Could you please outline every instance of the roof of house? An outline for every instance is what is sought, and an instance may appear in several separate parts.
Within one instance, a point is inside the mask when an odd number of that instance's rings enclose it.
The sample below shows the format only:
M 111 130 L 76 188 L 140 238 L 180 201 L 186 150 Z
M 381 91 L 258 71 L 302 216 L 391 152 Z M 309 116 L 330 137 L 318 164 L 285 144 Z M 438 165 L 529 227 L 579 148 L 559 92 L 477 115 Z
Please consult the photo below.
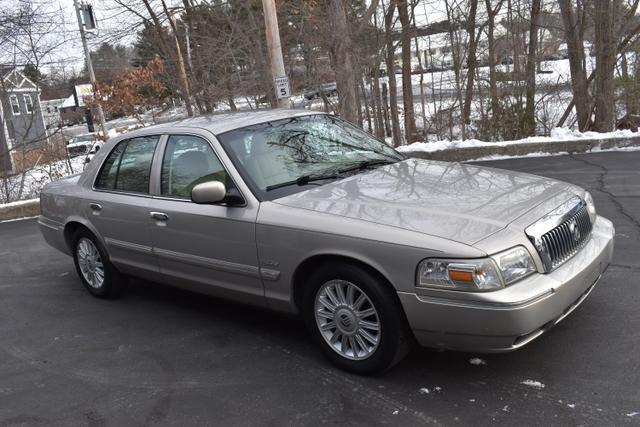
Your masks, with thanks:
M 24 91 L 36 91 L 37 87 L 25 74 L 18 70 L 14 68 L 3 75 L 2 79 L 3 83 L 0 87 L 0 89 L 4 89 L 6 91 L 13 91 L 17 90 Z
M 75 99 L 73 95 L 71 95 L 67 98 L 66 98 L 60 106 L 60 108 L 76 107 Z

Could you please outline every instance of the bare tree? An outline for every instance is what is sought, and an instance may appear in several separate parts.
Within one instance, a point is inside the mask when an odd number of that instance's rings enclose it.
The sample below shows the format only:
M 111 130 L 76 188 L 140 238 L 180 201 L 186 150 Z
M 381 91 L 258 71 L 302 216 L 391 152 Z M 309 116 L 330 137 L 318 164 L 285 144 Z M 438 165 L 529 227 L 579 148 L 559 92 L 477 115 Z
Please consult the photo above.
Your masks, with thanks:
M 402 85 L 404 116 L 405 138 L 408 144 L 419 140 L 416 129 L 411 74 L 411 30 L 407 0 L 398 0 L 396 4 L 401 25 L 401 47 L 402 69 Z
M 464 102 L 463 107 L 463 121 L 466 125 L 470 124 L 471 110 L 471 106 L 473 95 L 473 86 L 477 60 L 476 53 L 479 37 L 476 37 L 476 18 L 478 6 L 478 0 L 469 0 L 469 10 L 465 25 L 468 36 L 467 61 L 467 70 Z
M 393 144 L 395 148 L 401 145 L 401 133 L 399 121 L 399 117 L 397 93 L 397 87 L 395 75 L 395 44 L 393 40 L 393 33 L 394 15 L 397 3 L 396 0 L 390 0 L 385 12 L 385 33 L 386 55 L 386 66 L 388 77 L 389 87 L 390 119 L 392 131 Z M 386 96 L 384 96 L 386 103 Z
M 578 0 L 574 6 L 574 1 L 568 0 L 559 0 L 558 2 L 560 7 L 568 51 L 573 97 L 577 114 L 578 126 L 581 131 L 587 130 L 591 125 L 591 99 L 586 71 L 583 38 L 585 22 L 585 13 L 584 0 Z
M 535 106 L 536 84 L 536 72 L 539 25 L 539 19 L 541 7 L 541 0 L 531 0 L 530 19 L 529 31 L 528 50 L 525 74 L 526 84 L 526 99 L 524 123 L 524 133 L 530 135 L 535 134 Z

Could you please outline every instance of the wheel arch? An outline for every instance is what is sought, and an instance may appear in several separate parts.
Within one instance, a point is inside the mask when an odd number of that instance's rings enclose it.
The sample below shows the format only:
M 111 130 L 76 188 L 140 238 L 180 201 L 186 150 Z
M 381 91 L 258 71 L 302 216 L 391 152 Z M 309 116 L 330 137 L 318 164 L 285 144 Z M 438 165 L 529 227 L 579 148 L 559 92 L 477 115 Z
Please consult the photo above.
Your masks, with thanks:
M 292 289 L 292 300 L 298 312 L 301 312 L 302 302 L 304 291 L 305 278 L 314 270 L 320 268 L 324 265 L 334 263 L 344 263 L 358 266 L 369 272 L 379 279 L 395 296 L 397 292 L 393 286 L 391 281 L 381 268 L 370 262 L 351 255 L 330 253 L 318 253 L 310 256 L 303 260 L 296 268 L 292 276 L 291 291 Z
M 106 251 L 106 246 L 104 241 L 97 231 L 89 222 L 82 218 L 74 217 L 69 218 L 65 224 L 63 233 L 65 242 L 69 249 L 70 253 L 73 253 L 73 237 L 79 228 L 83 228 L 85 229 L 98 239 L 99 243 L 100 243 Z

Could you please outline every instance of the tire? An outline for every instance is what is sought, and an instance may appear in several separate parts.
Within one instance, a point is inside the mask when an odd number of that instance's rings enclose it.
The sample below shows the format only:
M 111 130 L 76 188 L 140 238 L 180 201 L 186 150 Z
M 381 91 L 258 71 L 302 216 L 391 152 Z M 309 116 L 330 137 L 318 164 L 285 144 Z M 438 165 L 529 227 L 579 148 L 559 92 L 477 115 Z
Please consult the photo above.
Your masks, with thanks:
M 73 236 L 72 242 L 73 258 L 77 273 L 83 284 L 90 294 L 98 298 L 108 299 L 117 297 L 121 295 L 124 288 L 124 278 L 110 262 L 106 251 L 95 236 L 91 232 L 84 228 L 79 228 Z
M 394 291 L 382 280 L 366 269 L 354 264 L 341 263 L 339 264 L 325 265 L 311 272 L 304 291 L 301 308 L 305 323 L 313 338 L 331 362 L 340 368 L 353 373 L 360 374 L 380 373 L 390 368 L 401 360 L 412 347 L 414 340 L 402 308 Z

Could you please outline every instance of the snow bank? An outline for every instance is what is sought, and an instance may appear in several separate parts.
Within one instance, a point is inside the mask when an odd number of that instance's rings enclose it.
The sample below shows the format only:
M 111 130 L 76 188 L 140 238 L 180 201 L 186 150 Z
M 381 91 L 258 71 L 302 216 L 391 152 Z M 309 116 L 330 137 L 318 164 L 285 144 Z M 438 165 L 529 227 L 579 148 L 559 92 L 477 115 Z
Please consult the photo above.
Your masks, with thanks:
M 580 132 L 565 128 L 555 128 L 550 132 L 550 136 L 537 136 L 516 140 L 489 142 L 476 139 L 451 141 L 446 140 L 431 142 L 419 142 L 404 146 L 399 147 L 398 151 L 407 153 L 414 152 L 431 152 L 463 148 L 494 147 L 501 147 L 531 143 L 547 143 L 551 144 L 562 141 L 579 140 L 594 140 L 622 138 L 640 137 L 640 132 L 633 132 L 630 130 L 618 130 L 606 133 L 590 132 Z

